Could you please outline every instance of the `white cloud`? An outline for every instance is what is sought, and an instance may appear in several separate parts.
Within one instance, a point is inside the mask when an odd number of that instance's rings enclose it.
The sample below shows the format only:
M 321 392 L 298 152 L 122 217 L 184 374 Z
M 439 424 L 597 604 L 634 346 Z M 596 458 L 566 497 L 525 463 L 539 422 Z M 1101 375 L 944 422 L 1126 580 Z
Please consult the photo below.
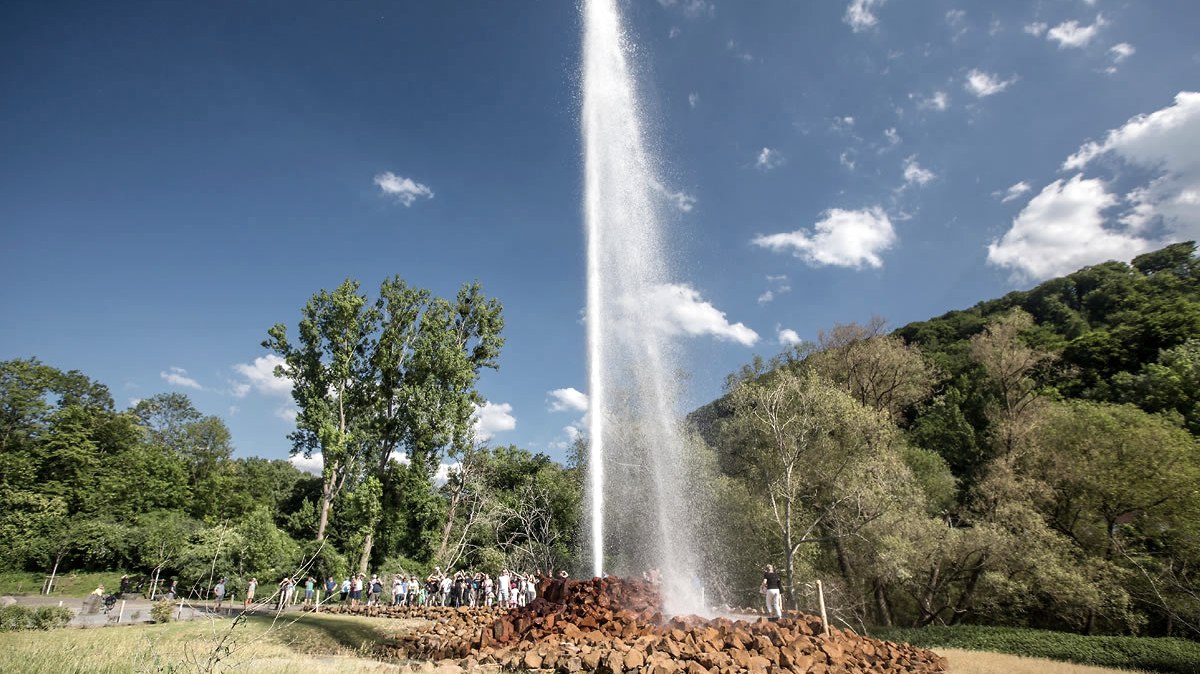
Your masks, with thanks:
M 883 266 L 879 254 L 890 248 L 896 241 L 896 235 L 887 214 L 879 206 L 858 210 L 829 209 L 811 231 L 800 229 L 790 232 L 758 236 L 752 240 L 752 244 L 778 251 L 789 251 L 812 266 L 839 266 L 859 268 L 865 265 L 876 268 Z
M 622 301 L 633 330 L 650 329 L 665 335 L 710 336 L 722 341 L 732 341 L 748 346 L 755 344 L 759 337 L 756 332 L 741 323 L 730 323 L 724 313 L 702 298 L 699 292 L 686 284 L 660 284 L 650 289 L 644 296 L 636 298 L 626 297 Z
M 233 383 L 233 395 L 239 398 L 244 397 L 252 389 L 263 394 L 285 396 L 290 395 L 293 384 L 292 379 L 285 377 L 275 377 L 274 372 L 276 367 L 285 366 L 285 360 L 276 354 L 269 354 L 255 358 L 253 362 L 248 364 L 242 363 L 236 364 L 232 367 L 236 372 L 244 377 L 246 381 Z
M 484 441 L 491 439 L 496 433 L 516 429 L 516 418 L 511 414 L 512 406 L 507 403 L 498 403 L 486 402 L 481 406 L 477 406 L 475 414 L 475 432 L 478 439 Z
M 922 167 L 916 162 L 916 155 L 912 155 L 905 159 L 903 167 L 903 175 L 906 186 L 917 185 L 922 187 L 937 177 L 933 172 Z
M 1026 193 L 1031 189 L 1031 185 L 1025 181 L 1021 181 L 1003 190 L 998 190 L 992 193 L 993 197 L 1000 198 L 1002 203 L 1006 203 L 1014 200 Z
M 385 195 L 393 196 L 406 207 L 410 207 L 418 198 L 434 198 L 434 193 L 430 188 L 409 178 L 398 176 L 389 171 L 384 173 L 378 174 L 374 177 L 374 182 Z
M 785 346 L 790 346 L 802 343 L 803 341 L 795 330 L 789 329 L 777 329 L 777 336 L 779 344 Z
M 1069 48 L 1081 48 L 1086 46 L 1106 23 L 1102 15 L 1097 15 L 1095 22 L 1090 25 L 1082 25 L 1076 20 L 1067 21 L 1049 29 L 1046 33 L 1047 39 L 1058 43 L 1060 49 Z
M 134 397 L 135 398 L 129 398 L 128 405 L 129 409 L 135 407 L 140 403 L 142 399 Z
M 1057 180 L 1046 187 L 1018 214 L 1009 230 L 999 239 L 989 244 L 987 260 L 990 264 L 1011 270 L 1015 281 L 1039 281 L 1069 273 L 1081 267 L 1109 260 L 1127 260 L 1149 248 L 1146 240 L 1104 227 L 1104 211 L 1117 204 L 1117 198 L 1107 191 L 1103 182 L 1097 179 L 1086 179 L 1079 173 L 1068 181 Z
M 1048 28 L 1048 24 L 1043 22 L 1035 22 L 1026 25 L 1023 27 L 1023 31 L 1028 34 L 1039 37 L 1045 33 Z
M 323 456 L 319 453 L 314 453 L 310 457 L 306 457 L 301 454 L 292 455 L 288 460 L 294 467 L 303 472 L 318 476 L 322 475 L 323 467 Z
M 878 19 L 874 12 L 880 6 L 884 4 L 885 0 L 851 0 L 843 17 L 843 21 L 851 27 L 853 32 L 862 32 L 875 27 L 878 23 Z
M 571 411 L 586 411 L 588 408 L 588 398 L 586 394 L 572 387 L 551 390 L 548 394 L 551 399 L 548 410 L 552 412 Z
M 688 101 L 690 108 L 695 109 L 700 100 L 699 93 L 693 92 L 688 95 Z
M 973 69 L 968 72 L 965 89 L 978 97 L 985 97 L 1000 93 L 1016 82 L 1018 78 L 1015 76 L 1007 80 L 1002 80 L 996 75 L 990 74 L 977 69 Z
M 182 368 L 171 366 L 168 371 L 160 372 L 160 377 L 171 385 L 199 390 L 203 388 L 195 379 L 187 376 L 187 371 Z
M 892 127 L 885 130 L 884 133 L 885 138 L 888 142 L 889 146 L 894 146 L 900 143 L 901 139 L 896 128 Z
M 1104 140 L 1087 142 L 1064 162 L 1062 170 L 1080 170 L 1102 155 L 1111 154 L 1130 164 L 1155 171 L 1157 175 L 1148 184 L 1134 189 L 1126 197 L 1132 208 L 1122 221 L 1136 228 L 1144 227 L 1157 216 L 1178 237 L 1190 239 L 1200 236 L 1200 92 L 1181 92 L 1176 95 L 1174 104 L 1151 113 L 1133 117 L 1120 127 L 1109 131 Z
M 711 17 L 715 15 L 715 4 L 706 0 L 657 0 L 662 7 L 669 8 L 677 8 L 682 10 L 683 14 L 689 18 Z
M 839 163 L 848 170 L 853 171 L 856 165 L 851 149 L 843 152 L 839 156 Z
M 1113 58 L 1114 63 L 1119 63 L 1136 53 L 1136 49 L 1133 45 L 1123 42 L 1115 45 L 1110 48 L 1109 51 Z
M 582 430 L 576 425 L 572 424 L 564 427 L 563 430 L 570 442 L 573 442 L 582 436 Z
M 650 186 L 665 198 L 672 207 L 681 212 L 686 213 L 692 211 L 697 201 L 696 197 L 683 191 L 674 192 L 657 181 L 653 181 Z
M 279 408 L 275 410 L 274 415 L 278 418 L 293 424 L 298 416 L 298 412 L 295 408 L 289 407 L 285 407 L 283 408 Z
M 936 91 L 927 98 L 918 98 L 917 103 L 918 109 L 930 109 L 940 111 L 946 110 L 948 106 L 948 95 L 943 91 Z
M 966 11 L 961 9 L 950 9 L 945 14 L 945 19 L 948 24 L 953 27 L 958 25 L 963 22 L 966 16 Z
M 672 26 L 668 32 L 668 38 L 673 39 L 677 37 L 681 34 L 681 29 L 676 26 Z
M 765 147 L 757 155 L 755 166 L 760 170 L 767 171 L 778 167 L 782 165 L 786 162 L 786 158 L 777 150 Z

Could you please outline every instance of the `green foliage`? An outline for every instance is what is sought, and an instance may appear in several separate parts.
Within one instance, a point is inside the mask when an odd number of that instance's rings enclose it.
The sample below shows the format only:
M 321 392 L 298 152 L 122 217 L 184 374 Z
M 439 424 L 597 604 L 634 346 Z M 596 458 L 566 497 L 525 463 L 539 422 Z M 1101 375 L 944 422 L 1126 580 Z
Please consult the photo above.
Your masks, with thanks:
M 1186 674 L 1200 674 L 1200 643 L 1176 638 L 1156 638 L 1121 636 L 1088 636 L 1043 630 L 965 625 L 953 627 L 933 626 L 919 629 L 891 628 L 874 628 L 869 632 L 873 637 L 898 642 L 906 642 L 922 648 L 951 648 L 1008 653 L 1024 656 L 1045 658 L 1094 666 Z
M 9 631 L 47 630 L 65 627 L 73 617 L 73 613 L 67 608 L 55 606 L 27 607 L 15 604 L 0 608 L 0 632 Z
M 154 602 L 151 608 L 151 616 L 155 623 L 161 624 L 170 622 L 174 614 L 175 603 L 169 600 L 164 599 Z

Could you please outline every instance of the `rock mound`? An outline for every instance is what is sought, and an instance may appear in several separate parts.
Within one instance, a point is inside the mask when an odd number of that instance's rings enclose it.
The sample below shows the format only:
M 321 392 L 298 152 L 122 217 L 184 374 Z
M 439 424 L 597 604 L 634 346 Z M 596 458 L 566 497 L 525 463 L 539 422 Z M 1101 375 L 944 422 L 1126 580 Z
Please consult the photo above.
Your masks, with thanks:
M 889 643 L 857 635 L 854 631 L 833 629 L 823 636 L 819 619 L 795 612 L 776 622 L 682 616 L 665 620 L 660 612 L 661 600 L 657 587 L 643 581 L 609 578 L 584 581 L 544 581 L 537 600 L 520 609 L 375 607 L 331 611 L 381 616 L 427 618 L 435 623 L 380 644 L 380 656 L 446 661 L 467 669 L 517 669 L 570 674 L 756 674 L 861 672 L 875 674 L 894 672 L 923 673 L 945 671 L 946 661 L 935 653 L 905 644 Z

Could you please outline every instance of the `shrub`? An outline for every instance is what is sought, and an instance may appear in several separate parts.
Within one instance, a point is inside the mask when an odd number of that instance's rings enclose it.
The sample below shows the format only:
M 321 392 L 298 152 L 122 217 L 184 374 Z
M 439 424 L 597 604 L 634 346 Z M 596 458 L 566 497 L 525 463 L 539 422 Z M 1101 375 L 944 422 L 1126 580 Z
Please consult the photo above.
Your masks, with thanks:
M 1051 659 L 1112 668 L 1136 669 L 1183 674 L 1200 674 L 1200 643 L 1183 639 L 1118 636 L 1084 636 L 1078 634 L 1021 628 L 992 627 L 964 625 L 952 627 L 935 626 L 924 628 L 879 628 L 871 630 L 871 636 L 892 641 L 900 641 L 926 648 L 944 647 L 997 652 Z
M 66 626 L 73 617 L 73 613 L 67 608 L 55 606 L 46 606 L 35 608 L 30 608 L 18 605 L 10 605 L 0 609 L 0 631 L 47 630 Z
M 156 601 L 151 608 L 151 616 L 155 623 L 166 623 L 171 620 L 174 606 L 173 601 L 165 600 Z

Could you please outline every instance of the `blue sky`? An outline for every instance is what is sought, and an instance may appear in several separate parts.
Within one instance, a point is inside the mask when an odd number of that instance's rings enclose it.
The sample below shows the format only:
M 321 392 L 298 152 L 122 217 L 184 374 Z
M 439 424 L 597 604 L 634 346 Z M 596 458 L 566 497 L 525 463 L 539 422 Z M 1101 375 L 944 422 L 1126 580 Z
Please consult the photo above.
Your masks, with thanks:
M 580 21 L 574 3 L 544 0 L 500 3 L 301 2 L 131 3 L 9 2 L 0 8 L 0 359 L 34 356 L 62 369 L 77 368 L 109 385 L 119 405 L 163 391 L 180 391 L 230 426 L 239 455 L 287 456 L 290 399 L 263 374 L 270 364 L 259 344 L 270 324 L 295 324 L 305 299 L 352 276 L 371 289 L 392 273 L 443 295 L 476 278 L 505 305 L 507 341 L 499 372 L 484 375 L 484 433 L 561 459 L 585 393 L 584 254 L 578 109 Z M 1200 6 L 1190 1 L 951 2 L 899 0 L 746 3 L 692 0 L 642 0 L 622 3 L 634 44 L 651 136 L 662 157 L 672 229 L 675 291 L 663 295 L 663 312 L 687 337 L 688 403 L 701 404 L 719 395 L 722 378 L 756 353 L 771 355 L 792 339 L 814 340 L 819 330 L 879 314 L 895 326 L 958 309 L 1091 263 L 1120 258 L 1200 234 Z

